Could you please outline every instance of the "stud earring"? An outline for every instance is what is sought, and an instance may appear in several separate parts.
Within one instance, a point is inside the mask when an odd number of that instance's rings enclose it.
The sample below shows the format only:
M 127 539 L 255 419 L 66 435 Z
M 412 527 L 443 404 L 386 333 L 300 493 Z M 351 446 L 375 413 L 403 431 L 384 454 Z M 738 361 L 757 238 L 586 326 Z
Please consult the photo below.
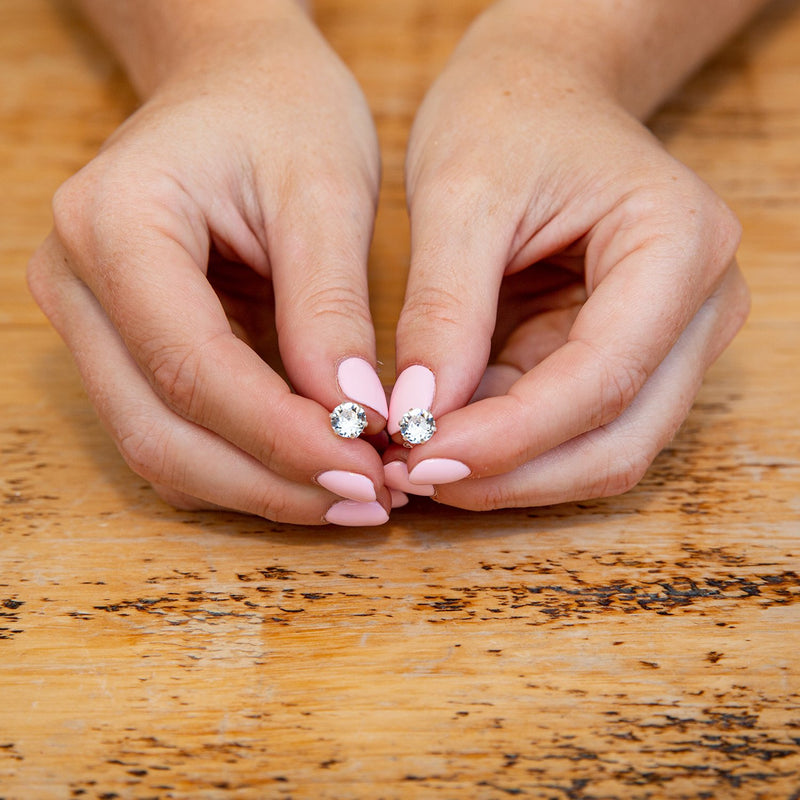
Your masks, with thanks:
M 330 414 L 331 425 L 334 432 L 339 436 L 343 438 L 354 439 L 360 436 L 367 425 L 367 420 L 366 413 L 363 407 L 350 401 L 339 404 Z
M 403 439 L 409 446 L 423 443 L 429 440 L 436 431 L 436 425 L 434 417 L 428 410 L 420 408 L 412 408 L 404 414 L 399 423 L 400 432 Z

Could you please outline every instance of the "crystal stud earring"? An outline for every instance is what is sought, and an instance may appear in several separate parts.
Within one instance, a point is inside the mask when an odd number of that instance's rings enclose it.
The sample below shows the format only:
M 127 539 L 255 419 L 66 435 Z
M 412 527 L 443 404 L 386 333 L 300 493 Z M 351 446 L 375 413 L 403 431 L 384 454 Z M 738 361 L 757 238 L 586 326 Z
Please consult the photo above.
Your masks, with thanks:
M 367 420 L 366 413 L 363 407 L 350 401 L 339 404 L 330 414 L 331 425 L 334 432 L 340 437 L 352 439 L 359 437 L 367 425 Z
M 412 408 L 404 414 L 399 423 L 400 433 L 407 446 L 424 443 L 432 437 L 436 430 L 436 425 L 434 417 L 428 410 L 420 408 Z

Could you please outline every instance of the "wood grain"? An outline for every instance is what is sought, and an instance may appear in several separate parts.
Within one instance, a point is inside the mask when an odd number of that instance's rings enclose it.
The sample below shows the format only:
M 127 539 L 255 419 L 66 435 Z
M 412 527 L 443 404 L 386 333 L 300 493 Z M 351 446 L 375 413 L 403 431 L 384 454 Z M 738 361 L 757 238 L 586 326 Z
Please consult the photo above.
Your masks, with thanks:
M 173 512 L 126 468 L 94 418 L 66 350 L 26 294 L 24 264 L 50 225 L 49 199 L 57 186 L 84 163 L 136 103 L 117 67 L 65 4 L 36 0 L 5 0 L 0 7 L 0 353 L 0 798 L 492 798 L 800 798 L 800 574 L 800 439 L 797 407 L 800 318 L 800 5 L 779 1 L 688 84 L 652 122 L 667 147 L 703 175 L 730 203 L 746 225 L 740 259 L 754 293 L 749 325 L 710 373 L 688 422 L 639 487 L 621 498 L 542 509 L 471 514 L 416 500 L 379 530 L 300 529 L 234 515 Z M 392 333 L 402 296 L 408 249 L 402 182 L 403 149 L 415 106 L 481 3 L 319 1 L 320 25 L 363 83 L 376 116 L 386 173 L 370 268 L 380 351 L 388 375 L 393 373 Z

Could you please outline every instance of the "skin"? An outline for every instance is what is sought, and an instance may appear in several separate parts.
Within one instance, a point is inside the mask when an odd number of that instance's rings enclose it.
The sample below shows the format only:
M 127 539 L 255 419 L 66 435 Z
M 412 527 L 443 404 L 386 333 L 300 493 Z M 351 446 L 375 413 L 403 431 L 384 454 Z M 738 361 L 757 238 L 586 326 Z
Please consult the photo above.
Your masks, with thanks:
M 336 497 L 313 483 L 326 470 L 347 470 L 371 478 L 384 509 L 391 508 L 380 456 L 368 442 L 344 440 L 332 434 L 327 413 L 345 399 L 336 382 L 336 362 L 358 355 L 375 365 L 374 333 L 367 300 L 366 263 L 378 191 L 379 157 L 374 127 L 360 89 L 301 9 L 293 3 L 242 3 L 239 16 L 231 18 L 230 3 L 87 3 L 87 12 L 102 23 L 144 99 L 142 107 L 109 139 L 96 159 L 60 188 L 54 200 L 55 230 L 30 262 L 29 282 L 34 295 L 74 354 L 90 398 L 128 463 L 169 501 L 183 507 L 222 506 L 286 522 L 320 524 Z
M 419 362 L 436 374 L 436 436 L 407 456 L 409 470 L 428 458 L 454 459 L 468 466 L 472 475 L 456 484 L 437 486 L 438 501 L 473 510 L 546 504 L 622 493 L 634 486 L 686 416 L 706 370 L 744 323 L 749 306 L 748 292 L 734 259 L 741 229 L 733 215 L 708 186 L 666 152 L 640 122 L 693 68 L 760 4 L 753 2 L 638 2 L 591 0 L 569 3 L 500 1 L 476 20 L 421 106 L 409 144 L 407 166 L 412 238 L 412 260 L 405 303 L 398 325 L 398 370 Z M 383 456 L 386 462 L 405 457 L 396 447 Z
M 397 333 L 398 367 L 424 363 L 436 374 L 437 436 L 410 452 L 391 446 L 382 460 L 408 458 L 409 468 L 430 457 L 458 459 L 470 467 L 470 479 L 436 488 L 438 501 L 476 509 L 555 502 L 621 492 L 633 484 L 685 417 L 705 371 L 741 326 L 748 308 L 747 291 L 733 259 L 740 231 L 732 214 L 705 184 L 666 153 L 639 121 L 755 9 L 754 0 L 655 1 L 593 0 L 565 3 L 499 2 L 478 18 L 420 108 L 409 145 L 407 167 L 413 253 L 407 295 Z M 170 502 L 181 507 L 226 507 L 280 521 L 318 525 L 337 498 L 314 483 L 325 470 L 346 470 L 370 477 L 382 507 L 391 507 L 380 455 L 367 441 L 341 441 L 330 432 L 327 412 L 344 399 L 336 381 L 336 363 L 352 355 L 376 364 L 365 271 L 379 182 L 379 153 L 369 110 L 353 78 L 319 35 L 302 6 L 287 0 L 173 0 L 83 0 L 84 11 L 117 53 L 144 102 L 91 163 L 64 185 L 54 198 L 54 230 L 30 261 L 30 289 L 74 355 L 91 400 L 127 462 Z M 371 417 L 370 433 L 378 433 L 384 421 Z

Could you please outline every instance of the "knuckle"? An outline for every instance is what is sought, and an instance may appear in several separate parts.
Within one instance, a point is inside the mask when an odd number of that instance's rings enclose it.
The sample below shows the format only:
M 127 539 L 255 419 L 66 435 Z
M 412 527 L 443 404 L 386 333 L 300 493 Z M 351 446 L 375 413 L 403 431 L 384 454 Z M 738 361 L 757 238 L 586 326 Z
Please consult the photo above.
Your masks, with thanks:
M 253 435 L 248 450 L 267 470 L 288 479 L 304 481 L 308 479 L 304 433 L 301 428 L 291 423 L 275 422 L 294 420 L 298 419 L 298 410 L 293 401 L 297 396 L 290 393 L 282 395 L 272 395 L 270 399 L 270 415 L 262 415 L 262 420 L 253 422 Z
M 605 424 L 617 418 L 631 403 L 647 379 L 647 371 L 644 365 L 631 358 L 619 358 L 610 362 L 606 360 L 602 382 L 600 410 L 601 419 L 597 425 Z
M 501 191 L 495 174 L 490 168 L 493 160 L 476 151 L 468 169 L 465 169 L 463 159 L 455 155 L 449 154 L 417 167 L 407 180 L 412 230 L 425 231 L 426 237 L 449 248 L 455 237 L 470 237 L 476 220 L 480 220 L 482 228 L 506 232 L 517 227 L 511 223 L 516 216 L 522 175 L 507 175 Z M 427 224 L 429 220 L 436 220 L 436 226 Z
M 68 250 L 81 250 L 88 231 L 88 226 L 87 222 L 92 216 L 90 209 L 92 190 L 88 180 L 84 177 L 85 173 L 80 172 L 70 178 L 57 189 L 52 200 L 52 210 L 55 232 Z
M 592 343 L 582 340 L 575 340 L 589 351 L 589 359 L 597 365 L 596 380 L 598 401 L 587 426 L 588 430 L 598 428 L 614 420 L 629 406 L 643 386 L 649 375 L 646 363 L 632 354 L 620 355 L 612 355 L 601 351 Z
M 272 200 L 280 210 L 279 218 L 288 224 L 282 228 L 283 244 L 294 261 L 306 255 L 307 234 L 292 236 L 292 231 L 305 231 L 309 217 L 327 220 L 328 230 L 346 231 L 351 229 L 356 221 L 368 218 L 373 214 L 377 201 L 377 176 L 359 164 L 351 164 L 349 169 L 341 163 L 318 159 L 316 155 L 287 162 L 267 193 L 276 192 Z
M 728 268 L 735 257 L 742 235 L 742 226 L 736 215 L 724 201 L 705 184 L 700 184 L 695 193 L 685 200 L 682 208 L 676 207 L 675 230 L 685 230 L 684 239 L 692 244 L 698 254 L 702 254 L 706 273 L 711 281 L 718 279 Z
M 475 493 L 474 497 L 475 501 L 474 506 L 471 510 L 480 511 L 486 511 L 507 508 L 517 505 L 516 499 L 510 488 L 502 481 L 498 481 L 490 483 L 480 494 Z
M 465 170 L 460 158 L 446 164 L 441 174 L 439 183 L 440 191 L 445 194 L 450 202 L 473 209 L 476 211 L 484 207 L 487 198 L 494 195 L 496 183 L 487 171 L 478 168 Z
M 463 210 L 470 207 L 475 210 L 485 207 L 488 198 L 496 196 L 497 191 L 496 176 L 492 175 L 489 169 L 480 165 L 492 163 L 477 157 L 472 160 L 470 169 L 465 169 L 463 159 L 453 153 L 461 151 L 455 150 L 418 166 L 414 176 L 412 198 L 424 208 L 437 207 L 446 209 L 456 207 Z
M 731 336 L 733 336 L 744 324 L 751 310 L 751 296 L 750 291 L 744 279 L 741 275 L 735 275 L 733 281 L 733 287 L 727 299 L 726 309 L 730 320 Z
M 475 481 L 470 481 L 461 486 L 443 486 L 438 488 L 435 497 L 438 502 L 444 502 L 448 505 L 470 511 L 481 512 L 513 507 L 519 504 L 515 491 L 508 483 L 505 476 L 498 476 Z
M 54 280 L 53 270 L 48 258 L 44 254 L 40 247 L 30 259 L 27 266 L 26 277 L 29 290 L 34 299 L 48 317 L 52 317 L 53 312 L 57 301 L 53 286 Z
M 127 465 L 138 475 L 152 484 L 156 484 L 160 487 L 168 487 L 174 485 L 174 469 L 171 463 L 171 437 L 168 428 L 155 420 L 138 417 L 129 420 L 127 428 L 119 433 L 117 440 L 117 446 Z
M 269 489 L 262 490 L 256 502 L 254 513 L 261 517 L 274 522 L 281 523 L 292 523 L 297 522 L 297 515 L 293 506 L 284 492 Z
M 369 310 L 363 298 L 355 292 L 343 286 L 330 283 L 315 286 L 308 296 L 305 306 L 308 310 L 310 318 L 315 321 L 330 321 L 339 326 L 344 319 L 348 325 L 352 325 L 354 321 L 368 326 L 371 325 Z M 308 324 L 308 317 L 302 323 Z
M 118 243 L 121 239 L 121 231 L 136 231 L 140 237 L 147 226 L 157 229 L 165 224 L 172 210 L 182 207 L 184 194 L 179 183 L 168 173 L 131 159 L 124 154 L 113 156 L 108 152 L 100 155 L 63 183 L 52 196 L 52 211 L 55 231 L 68 252 L 75 254 L 96 251 L 108 252 L 111 243 Z
M 354 164 L 351 170 L 343 170 L 340 164 L 324 170 L 320 181 L 315 181 L 307 190 L 316 194 L 321 208 L 330 208 L 330 198 L 336 198 L 335 210 L 342 220 L 350 220 L 359 219 L 374 209 L 377 201 L 376 194 L 377 184 L 374 177 L 369 170 L 365 170 Z M 312 168 L 308 174 L 315 174 Z
M 398 337 L 405 333 L 405 329 L 414 330 L 421 326 L 433 325 L 439 327 L 460 329 L 461 323 L 459 311 L 464 307 L 464 297 L 442 286 L 432 285 L 412 292 L 405 301 L 399 327 Z
M 260 442 L 254 455 L 268 470 L 281 474 L 286 473 L 284 460 L 285 454 L 283 448 L 284 437 L 280 436 L 274 425 L 265 423 L 256 428 L 255 441 Z M 285 419 L 280 407 L 273 407 L 271 416 L 275 419 Z
M 170 408 L 187 418 L 193 418 L 198 412 L 202 396 L 200 389 L 203 385 L 199 371 L 202 360 L 199 348 L 182 345 L 170 345 L 159 343 L 143 347 L 145 368 L 150 374 L 157 391 Z
M 151 483 L 152 488 L 161 499 L 169 505 L 178 510 L 185 511 L 192 511 L 205 510 L 209 508 L 209 504 L 184 493 L 158 483 Z
M 609 497 L 624 494 L 634 488 L 643 478 L 651 465 L 653 458 L 645 448 L 629 447 L 622 451 L 617 451 L 610 457 L 608 467 L 589 493 L 589 497 Z
M 742 225 L 735 213 L 719 198 L 716 207 L 716 211 L 712 229 L 716 234 L 716 240 L 713 252 L 717 254 L 720 269 L 726 269 L 734 258 L 742 237 Z
M 68 299 L 72 296 L 78 282 L 66 253 L 53 233 L 35 251 L 27 264 L 26 277 L 29 290 L 34 299 L 49 319 L 59 328 L 64 310 L 69 308 Z
M 703 257 L 707 272 L 712 279 L 720 276 L 733 260 L 742 237 L 742 226 L 734 211 L 708 186 L 693 175 L 689 180 L 667 185 L 654 185 L 632 195 L 625 201 L 629 218 L 636 222 L 647 219 L 659 222 L 660 233 L 650 235 L 654 240 L 658 240 L 665 253 L 678 260 L 684 259 L 687 247 Z M 638 226 L 632 225 L 631 230 L 636 231 Z

